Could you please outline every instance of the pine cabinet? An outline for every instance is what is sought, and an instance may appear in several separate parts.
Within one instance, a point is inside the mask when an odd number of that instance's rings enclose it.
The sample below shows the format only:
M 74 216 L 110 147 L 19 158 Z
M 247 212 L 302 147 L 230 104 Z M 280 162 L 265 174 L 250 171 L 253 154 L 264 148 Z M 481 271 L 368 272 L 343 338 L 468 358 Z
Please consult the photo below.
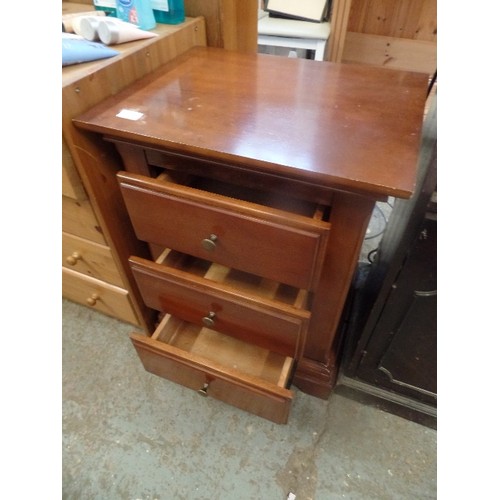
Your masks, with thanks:
M 63 67 L 62 76 L 62 296 L 111 316 L 142 327 L 144 314 L 142 302 L 137 299 L 128 266 L 121 257 L 124 247 L 137 249 L 138 245 L 127 237 L 111 193 L 106 187 L 108 177 L 104 171 L 98 176 L 94 170 L 89 174 L 85 167 L 94 153 L 88 147 L 84 153 L 79 145 L 81 138 L 71 121 L 74 117 L 138 79 L 194 45 L 206 43 L 204 18 L 194 18 L 176 26 L 161 25 L 155 30 L 159 37 L 115 46 L 121 54 L 113 58 Z M 62 2 L 62 14 L 90 11 L 90 5 Z

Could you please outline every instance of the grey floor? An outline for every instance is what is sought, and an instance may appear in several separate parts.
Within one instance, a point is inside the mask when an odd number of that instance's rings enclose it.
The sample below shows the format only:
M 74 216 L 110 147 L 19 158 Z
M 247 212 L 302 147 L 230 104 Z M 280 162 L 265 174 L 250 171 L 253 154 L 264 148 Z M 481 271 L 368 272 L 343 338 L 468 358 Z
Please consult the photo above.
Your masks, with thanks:
M 132 326 L 63 299 L 62 313 L 62 499 L 114 499 L 137 500 L 167 499 L 214 500 L 284 500 L 295 496 L 296 500 L 361 499 L 421 499 L 436 498 L 436 431 L 333 393 L 328 401 L 308 396 L 294 388 L 295 398 L 288 425 L 278 425 L 209 398 L 202 398 L 194 392 L 148 373 L 143 368 L 128 337 Z

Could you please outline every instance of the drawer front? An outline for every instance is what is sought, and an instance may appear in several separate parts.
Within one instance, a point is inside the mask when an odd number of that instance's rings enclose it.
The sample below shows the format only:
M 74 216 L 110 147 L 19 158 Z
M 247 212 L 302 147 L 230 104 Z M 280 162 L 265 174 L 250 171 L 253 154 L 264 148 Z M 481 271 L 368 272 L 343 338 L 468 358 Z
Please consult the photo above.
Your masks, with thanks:
M 301 346 L 308 324 L 310 313 L 275 301 L 256 298 L 235 289 L 190 274 L 181 270 L 169 268 L 138 257 L 131 257 L 130 261 L 132 270 L 145 304 L 153 309 L 171 314 L 191 323 L 202 326 L 212 324 L 211 328 L 236 338 L 290 357 L 299 358 Z
M 135 325 L 139 325 L 138 321 L 131 305 L 128 292 L 121 288 L 87 276 L 70 269 L 62 268 L 62 296 L 73 301 L 90 307 L 108 315 L 117 318 Z
M 118 176 L 122 192 L 133 226 L 139 239 L 174 249 L 179 251 L 290 285 L 299 288 L 311 290 L 315 288 L 324 254 L 329 227 L 327 223 L 271 208 L 167 182 L 143 177 L 134 174 L 120 173 Z
M 199 392 L 203 395 L 209 396 L 246 411 L 280 424 L 287 422 L 293 397 L 293 393 L 289 390 L 266 381 L 256 379 L 207 361 L 184 351 L 139 334 L 131 334 L 131 340 L 145 369 L 149 372 Z
M 100 225 L 88 200 L 76 200 L 63 196 L 62 199 L 62 228 L 64 232 L 70 233 L 92 241 L 106 245 L 106 241 L 102 233 Z
M 63 266 L 88 276 L 111 283 L 121 287 L 125 287 L 123 281 L 117 268 L 109 247 L 63 232 L 62 237 L 62 248 Z

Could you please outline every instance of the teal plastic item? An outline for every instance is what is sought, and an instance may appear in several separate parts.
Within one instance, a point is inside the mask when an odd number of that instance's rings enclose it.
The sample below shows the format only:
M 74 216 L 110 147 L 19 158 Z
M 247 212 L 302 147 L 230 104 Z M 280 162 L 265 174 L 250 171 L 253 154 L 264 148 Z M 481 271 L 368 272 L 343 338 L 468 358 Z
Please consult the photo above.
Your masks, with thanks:
M 136 25 L 143 30 L 150 30 L 156 27 L 156 22 L 150 0 L 117 0 L 117 17 L 122 20 Z
M 103 11 L 108 15 L 115 17 L 117 16 L 116 1 L 117 0 L 93 0 L 93 2 L 95 10 L 99 10 Z
M 151 0 L 151 4 L 153 9 L 154 15 L 156 22 L 163 24 L 178 24 L 185 21 L 185 15 L 184 0 Z

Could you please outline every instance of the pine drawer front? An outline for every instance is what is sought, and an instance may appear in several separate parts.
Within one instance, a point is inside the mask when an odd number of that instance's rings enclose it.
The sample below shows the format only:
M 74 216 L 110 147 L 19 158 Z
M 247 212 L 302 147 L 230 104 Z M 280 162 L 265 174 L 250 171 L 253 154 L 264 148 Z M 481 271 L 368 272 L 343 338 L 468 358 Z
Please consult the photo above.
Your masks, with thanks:
M 62 248 L 63 266 L 88 276 L 111 283 L 121 287 L 125 287 L 123 281 L 117 268 L 109 247 L 86 239 L 63 232 L 62 235 Z
M 135 325 L 139 324 L 132 307 L 127 290 L 84 275 L 76 271 L 62 267 L 62 295 L 68 299 L 73 301 L 93 308 L 103 313 L 130 323 Z
M 286 388 L 289 384 L 293 363 L 293 359 L 242 342 L 204 327 L 197 327 L 166 314 L 152 337 L 133 333 L 131 339 L 146 370 L 154 374 L 197 391 L 203 396 L 209 396 L 282 425 L 287 422 L 293 395 L 292 391 Z
M 97 220 L 93 210 L 90 204 L 89 200 L 76 200 L 63 196 L 62 199 L 62 228 L 64 232 L 70 233 L 95 242 L 106 245 L 106 241 L 102 233 L 100 225 Z
M 170 248 L 192 255 L 261 276 L 302 289 L 313 290 L 316 286 L 324 256 L 329 228 L 328 222 L 309 217 L 214 193 L 165 181 L 122 172 L 117 175 L 128 212 L 138 239 Z
M 207 325 L 217 331 L 283 355 L 299 358 L 307 329 L 310 312 L 300 308 L 305 300 L 299 296 L 296 302 L 301 301 L 300 306 L 269 298 L 263 298 L 262 294 L 251 293 L 229 284 L 222 283 L 209 279 L 214 267 L 222 267 L 215 264 L 211 266 L 205 276 L 197 276 L 191 273 L 136 257 L 130 257 L 132 271 L 146 305 L 161 312 L 169 313 L 181 319 L 199 326 Z M 262 280 L 266 286 L 266 280 Z

